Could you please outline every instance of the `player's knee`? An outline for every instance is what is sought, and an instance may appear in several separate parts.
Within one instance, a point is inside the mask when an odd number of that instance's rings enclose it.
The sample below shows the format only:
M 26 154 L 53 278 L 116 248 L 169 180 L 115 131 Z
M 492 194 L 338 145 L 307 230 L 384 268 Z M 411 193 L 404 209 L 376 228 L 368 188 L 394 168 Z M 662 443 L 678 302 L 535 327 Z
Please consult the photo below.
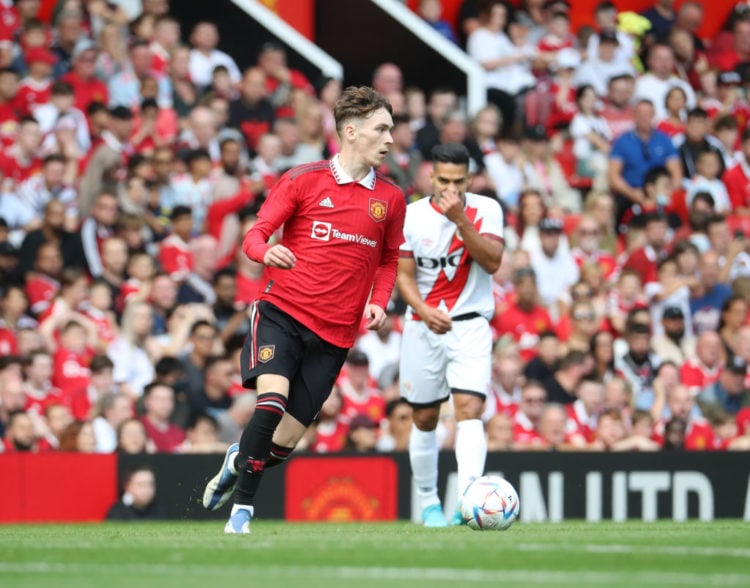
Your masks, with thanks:
M 439 408 L 424 408 L 422 409 L 415 409 L 413 413 L 413 422 L 417 429 L 421 431 L 431 431 L 436 429 L 439 418 Z
M 475 395 L 465 394 L 455 394 L 453 398 L 454 404 L 454 414 L 457 421 L 476 419 L 480 418 L 484 409 L 484 398 Z

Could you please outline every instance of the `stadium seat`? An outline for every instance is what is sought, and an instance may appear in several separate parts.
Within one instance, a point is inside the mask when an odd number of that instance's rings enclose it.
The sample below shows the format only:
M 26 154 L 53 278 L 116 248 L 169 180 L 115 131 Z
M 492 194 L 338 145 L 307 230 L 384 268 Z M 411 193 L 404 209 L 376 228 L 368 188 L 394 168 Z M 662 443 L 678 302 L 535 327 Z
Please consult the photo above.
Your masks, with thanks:
M 750 217 L 746 216 L 731 215 L 727 216 L 726 220 L 732 234 L 734 234 L 739 231 L 742 231 L 746 237 L 750 237 Z

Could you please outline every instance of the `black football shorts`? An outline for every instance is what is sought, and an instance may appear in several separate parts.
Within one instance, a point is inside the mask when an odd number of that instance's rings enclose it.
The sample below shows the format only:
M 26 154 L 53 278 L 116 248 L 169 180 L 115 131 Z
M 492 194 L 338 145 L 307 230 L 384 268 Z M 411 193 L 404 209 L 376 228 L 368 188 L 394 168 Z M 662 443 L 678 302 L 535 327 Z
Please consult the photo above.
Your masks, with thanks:
M 286 411 L 305 426 L 309 426 L 315 419 L 322 405 L 329 395 L 346 358 L 348 349 L 336 346 L 324 340 L 308 328 L 269 302 L 260 301 L 254 303 L 251 310 L 251 328 L 244 344 L 241 356 L 241 373 L 244 388 L 254 389 L 259 374 L 274 374 L 289 379 L 290 385 Z

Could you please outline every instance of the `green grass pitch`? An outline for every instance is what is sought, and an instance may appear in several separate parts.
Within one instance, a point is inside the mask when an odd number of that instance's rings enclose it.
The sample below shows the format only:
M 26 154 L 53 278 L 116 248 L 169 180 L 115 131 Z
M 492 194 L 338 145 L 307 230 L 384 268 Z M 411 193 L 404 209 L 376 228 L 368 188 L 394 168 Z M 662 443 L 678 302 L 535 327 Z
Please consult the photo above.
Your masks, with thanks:
M 155 586 L 162 588 L 221 588 L 225 586 L 330 588 L 421 587 L 499 587 L 524 586 L 629 587 L 750 586 L 750 524 L 737 521 L 671 523 L 606 523 L 516 524 L 506 532 L 476 532 L 467 528 L 427 529 L 408 523 L 294 524 L 275 521 L 255 521 L 250 536 L 225 536 L 222 522 L 199 523 L 189 522 L 71 525 L 0 525 L 0 586 L 19 588 L 136 588 Z

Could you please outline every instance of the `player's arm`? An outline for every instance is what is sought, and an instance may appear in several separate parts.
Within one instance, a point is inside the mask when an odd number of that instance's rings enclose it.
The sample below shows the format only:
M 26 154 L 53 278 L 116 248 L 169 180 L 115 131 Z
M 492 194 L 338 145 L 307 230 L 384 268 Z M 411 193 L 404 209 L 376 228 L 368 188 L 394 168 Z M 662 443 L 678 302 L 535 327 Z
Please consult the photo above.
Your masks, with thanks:
M 415 260 L 411 252 L 402 251 L 398 261 L 397 285 L 401 295 L 404 300 L 426 324 L 430 330 L 438 334 L 443 334 L 451 330 L 452 324 L 450 316 L 441 310 L 430 306 L 423 300 L 418 288 L 416 277 L 417 268 Z
M 380 328 L 385 321 L 385 310 L 389 301 L 396 279 L 400 247 L 404 240 L 403 232 L 406 210 L 405 199 L 399 191 L 399 197 L 392 200 L 392 214 L 389 218 L 384 237 L 384 242 L 379 262 L 374 277 L 370 296 L 370 300 L 365 309 L 365 316 L 367 320 L 366 328 L 371 330 Z
M 494 274 L 500 266 L 504 249 L 504 241 L 499 235 L 502 229 L 502 222 L 498 207 L 498 219 L 483 219 L 491 225 L 496 223 L 498 227 L 492 227 L 498 234 L 488 233 L 480 234 L 470 219 L 466 215 L 464 203 L 457 191 L 445 190 L 436 203 L 450 221 L 455 223 L 465 246 L 473 260 L 479 264 L 487 273 Z
M 296 210 L 298 200 L 296 186 L 286 174 L 277 183 L 271 191 L 267 200 L 263 205 L 259 214 L 258 220 L 245 236 L 243 240 L 243 251 L 252 260 L 273 267 L 284 269 L 291 269 L 297 260 L 293 252 L 282 244 L 269 245 L 268 240 L 274 233 Z

